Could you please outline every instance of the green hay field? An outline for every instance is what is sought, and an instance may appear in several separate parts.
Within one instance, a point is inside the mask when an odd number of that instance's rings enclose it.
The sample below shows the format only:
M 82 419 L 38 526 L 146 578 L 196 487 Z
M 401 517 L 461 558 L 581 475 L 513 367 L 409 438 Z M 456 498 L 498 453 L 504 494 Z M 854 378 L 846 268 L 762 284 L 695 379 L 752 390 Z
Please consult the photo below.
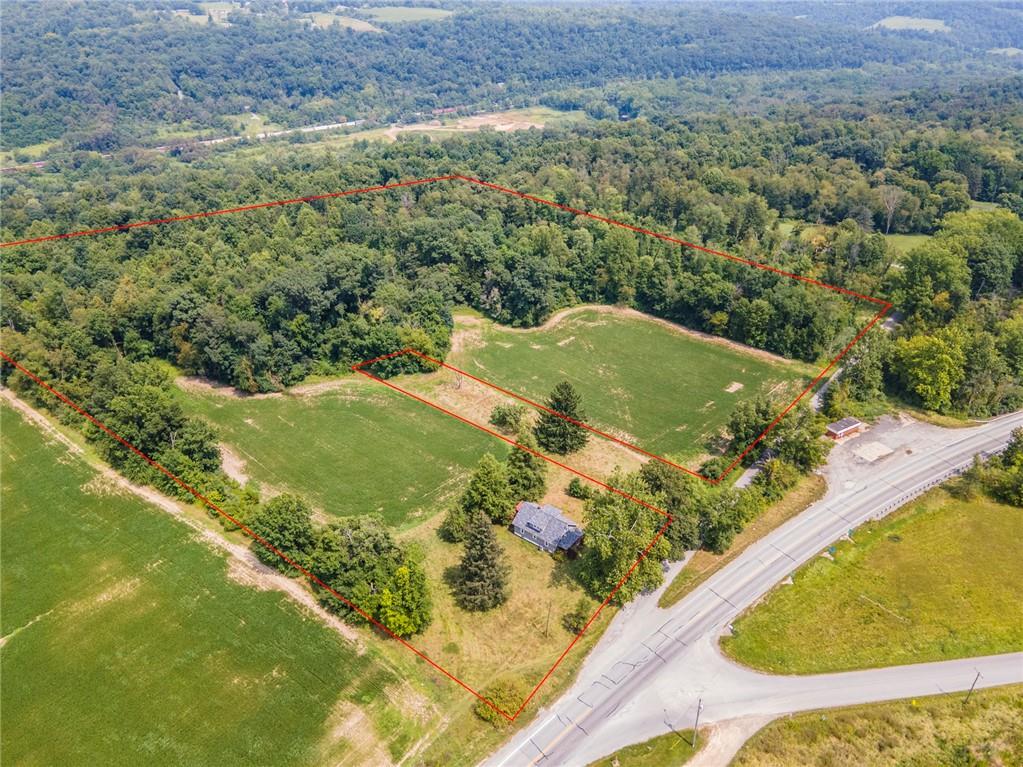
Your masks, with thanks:
M 512 330 L 484 322 L 479 328 L 479 340 L 467 339 L 464 351 L 452 355 L 450 362 L 466 371 L 541 403 L 558 381 L 569 380 L 581 394 L 588 423 L 652 452 L 689 459 L 704 454 L 707 442 L 721 432 L 737 402 L 773 389 L 794 395 L 795 383 L 804 381 L 805 366 L 774 361 L 743 350 L 708 341 L 650 319 L 589 308 L 566 314 L 550 328 L 525 331 Z
M 735 635 L 721 642 L 728 655 L 745 664 L 776 673 L 819 673 L 1012 652 L 1023 649 L 1023 621 L 1019 620 L 1019 606 L 1023 601 L 1023 511 L 979 496 L 968 501 L 956 499 L 939 488 L 884 521 L 859 528 L 851 541 L 838 544 L 833 561 L 821 556 L 796 572 L 793 585 L 779 587 L 760 605 L 734 623 Z
M 279 592 L 254 590 L 229 579 L 225 557 L 197 539 L 188 528 L 135 497 L 105 489 L 95 470 L 63 446 L 48 441 L 6 405 L 0 407 L 3 467 L 2 672 L 2 748 L 5 763 L 24 765 L 83 764 L 364 764 L 386 755 L 396 759 L 424 734 L 436 712 L 428 702 L 422 722 L 395 706 L 406 686 L 379 653 L 392 648 L 373 646 L 360 656 L 348 642 L 298 608 Z
M 459 494 L 469 473 L 486 451 L 504 454 L 505 448 L 493 438 L 409 398 L 360 377 L 333 382 L 335 389 L 316 395 L 241 398 L 193 390 L 179 393 L 187 410 L 202 415 L 216 425 L 223 439 L 245 462 L 245 474 L 272 490 L 304 493 L 327 517 L 379 513 L 394 527 L 404 529 L 430 519 Z M 654 452 L 690 458 L 704 454 L 707 440 L 723 428 L 737 400 L 777 386 L 788 391 L 807 374 L 803 366 L 775 362 L 686 335 L 648 319 L 618 316 L 585 309 L 546 329 L 522 332 L 506 329 L 478 319 L 459 317 L 462 350 L 450 356 L 453 364 L 541 402 L 555 382 L 567 378 L 580 389 L 589 422 Z M 400 385 L 428 393 L 442 382 L 422 375 L 401 377 Z M 485 424 L 490 410 L 471 413 L 473 420 Z M 744 386 L 736 392 L 725 391 L 734 381 Z
M 114 492 L 90 464 L 47 439 L 6 405 L 0 405 L 3 467 L 2 576 L 0 747 L 10 764 L 226 764 L 386 764 L 408 758 L 422 764 L 473 765 L 508 734 L 478 720 L 472 712 L 475 699 L 396 643 L 360 628 L 364 654 L 278 592 L 258 590 L 231 580 L 226 559 L 170 515 L 132 496 Z M 435 628 L 415 643 L 485 689 L 490 673 L 515 674 L 534 685 L 571 639 L 559 620 L 578 597 L 577 586 L 560 582 L 551 591 L 553 606 L 549 631 L 535 601 L 520 592 L 508 610 L 478 618 L 455 615 L 441 584 L 434 584 L 438 606 Z M 536 704 L 552 699 L 566 686 L 610 619 L 609 609 L 548 681 Z M 513 568 L 553 581 L 559 563 L 501 530 Z M 426 559 L 432 573 L 456 561 L 458 548 L 431 537 Z
M 282 396 L 267 398 L 234 398 L 219 394 L 182 393 L 187 408 L 215 423 L 223 439 L 246 461 L 245 473 L 276 491 L 300 492 L 328 516 L 351 516 L 377 512 L 393 527 L 405 527 L 431 517 L 461 491 L 464 481 L 484 452 L 495 449 L 494 438 L 362 377 L 345 382 L 344 388 L 314 396 Z

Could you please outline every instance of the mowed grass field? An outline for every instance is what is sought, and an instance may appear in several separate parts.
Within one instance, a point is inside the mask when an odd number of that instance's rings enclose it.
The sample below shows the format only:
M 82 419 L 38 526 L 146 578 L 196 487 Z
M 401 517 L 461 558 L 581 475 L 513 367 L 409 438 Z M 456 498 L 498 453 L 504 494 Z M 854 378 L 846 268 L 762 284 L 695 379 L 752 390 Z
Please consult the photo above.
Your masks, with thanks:
M 747 665 L 777 673 L 819 673 L 1012 652 L 1023 649 L 1023 624 L 1018 607 L 1023 603 L 1023 511 L 980 496 L 961 501 L 939 488 L 883 521 L 856 530 L 851 541 L 838 544 L 833 561 L 821 556 L 796 572 L 793 585 L 778 587 L 765 601 L 734 623 L 735 635 L 721 641 L 727 655 Z
M 802 364 L 780 362 L 761 353 L 700 338 L 637 313 L 590 307 L 559 313 L 551 323 L 539 329 L 522 331 L 505 328 L 479 319 L 473 332 L 466 334 L 462 348 L 448 358 L 452 365 L 542 404 L 555 384 L 566 379 L 580 392 L 588 424 L 654 453 L 690 458 L 704 454 L 707 442 L 722 431 L 737 402 L 770 391 L 793 396 L 808 370 Z
M 264 398 L 237 398 L 220 393 L 192 391 L 179 393 L 187 410 L 201 415 L 217 426 L 222 439 L 245 461 L 245 474 L 277 491 L 300 492 L 327 516 L 339 517 L 376 513 L 397 529 L 427 520 L 460 493 L 470 472 L 485 451 L 502 447 L 491 437 L 361 376 L 344 382 L 342 388 L 312 396 L 279 396 Z
M 378 6 L 361 8 L 361 11 L 379 21 L 397 23 L 405 22 L 432 21 L 440 20 L 453 15 L 453 11 L 441 8 L 402 6 Z
M 97 479 L 97 471 L 59 444 L 50 443 L 7 405 L 0 406 L 2 432 L 3 548 L 0 671 L 1 745 L 5 763 L 21 765 L 132 764 L 378 764 L 401 758 L 440 717 L 427 696 L 412 690 L 381 652 L 392 648 L 367 642 L 367 651 L 360 655 L 347 640 L 303 612 L 278 591 L 259 591 L 230 580 L 225 557 L 194 537 L 190 529 L 132 495 L 116 494 Z M 420 719 L 398 703 L 422 698 Z
M 963 693 L 813 712 L 775 721 L 756 734 L 743 747 L 732 763 L 732 767 L 789 767 L 793 765 L 854 765 L 872 767 L 940 765 L 944 766 L 995 767 L 1023 764 L 1023 684 L 975 691 L 966 705 Z

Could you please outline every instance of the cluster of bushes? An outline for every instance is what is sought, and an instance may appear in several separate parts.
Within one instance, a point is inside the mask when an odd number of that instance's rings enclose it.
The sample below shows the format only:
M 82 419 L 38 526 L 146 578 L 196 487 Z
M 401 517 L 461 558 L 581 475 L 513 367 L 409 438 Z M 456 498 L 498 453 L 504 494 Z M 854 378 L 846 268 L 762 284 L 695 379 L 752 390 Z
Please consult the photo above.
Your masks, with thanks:
M 976 458 L 973 466 L 962 478 L 958 486 L 958 491 L 970 494 L 979 488 L 1001 502 L 1023 508 L 1023 428 L 1013 431 L 1011 440 L 1005 451 L 984 461 Z
M 909 252 L 889 279 L 899 325 L 894 332 L 872 331 L 852 350 L 837 383 L 830 388 L 826 402 L 829 415 L 865 414 L 886 392 L 926 409 L 952 415 L 989 416 L 1023 407 L 1023 302 L 1017 297 L 1023 286 L 1023 221 L 1010 211 L 972 211 L 946 217 L 936 237 Z
M 371 516 L 344 518 L 317 529 L 312 522 L 312 510 L 304 500 L 296 496 L 286 494 L 275 497 L 251 513 L 247 525 L 277 552 L 271 550 L 256 542 L 253 549 L 261 561 L 289 575 L 299 574 L 295 567 L 275 553 L 280 552 L 292 563 L 306 569 L 346 600 L 342 601 L 318 583 L 312 584 L 325 608 L 342 616 L 359 619 L 356 609 L 378 621 L 399 637 L 408 637 L 421 632 L 429 625 L 431 617 L 430 590 L 421 564 L 411 550 L 395 541 L 390 531 L 379 518 Z

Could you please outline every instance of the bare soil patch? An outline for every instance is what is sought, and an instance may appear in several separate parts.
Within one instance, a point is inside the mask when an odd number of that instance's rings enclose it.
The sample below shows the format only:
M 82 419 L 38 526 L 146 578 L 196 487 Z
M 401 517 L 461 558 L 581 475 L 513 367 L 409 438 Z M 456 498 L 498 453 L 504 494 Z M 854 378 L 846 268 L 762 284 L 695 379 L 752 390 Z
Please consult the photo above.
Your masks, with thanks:
M 278 397 L 282 396 L 280 392 L 260 393 L 251 393 L 211 380 L 196 376 L 179 376 L 174 379 L 175 384 L 184 391 L 197 394 L 210 394 L 239 399 L 260 399 Z
M 220 451 L 221 457 L 222 468 L 226 475 L 243 486 L 248 483 L 249 477 L 245 470 L 246 468 L 246 461 L 229 446 L 225 442 L 218 445 Z
M 443 122 L 439 120 L 434 120 L 402 126 L 394 125 L 385 130 L 383 134 L 393 141 L 402 133 L 428 132 L 444 132 L 459 133 L 479 131 L 483 128 L 490 128 L 499 132 L 510 132 L 544 127 L 545 123 L 538 120 L 526 118 L 521 115 L 514 115 L 498 112 L 464 117 L 452 122 Z
M 320 745 L 320 763 L 338 767 L 342 765 L 378 765 L 382 767 L 393 767 L 394 763 L 384 744 L 379 740 L 372 722 L 361 709 L 342 699 L 334 707 L 327 721 L 328 729 Z

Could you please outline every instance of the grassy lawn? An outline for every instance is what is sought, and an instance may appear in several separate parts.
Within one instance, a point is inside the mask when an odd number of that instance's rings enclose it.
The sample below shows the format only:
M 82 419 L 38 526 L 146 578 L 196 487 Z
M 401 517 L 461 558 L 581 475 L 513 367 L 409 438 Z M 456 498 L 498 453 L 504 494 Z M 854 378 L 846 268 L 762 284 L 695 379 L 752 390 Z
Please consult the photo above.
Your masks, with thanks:
M 877 22 L 874 26 L 895 30 L 910 30 L 934 32 L 952 32 L 951 28 L 945 24 L 944 20 L 930 18 L 906 16 L 889 16 Z
M 994 202 L 971 200 L 970 205 L 970 209 L 977 210 L 988 212 L 998 210 L 1000 206 Z
M 437 518 L 434 523 L 422 526 L 405 537 L 418 542 L 426 554 L 424 564 L 433 589 L 433 623 L 422 636 L 416 638 L 416 645 L 465 682 L 481 690 L 493 680 L 505 675 L 519 675 L 533 687 L 560 656 L 574 635 L 563 627 L 561 618 L 575 607 L 584 593 L 572 576 L 566 559 L 557 559 L 515 536 L 507 528 L 494 528 L 511 570 L 511 594 L 508 602 L 499 609 L 469 616 L 456 605 L 446 580 L 459 563 L 464 548 L 460 545 L 443 542 L 436 534 Z M 588 599 L 591 614 L 599 602 Z
M 1023 621 L 1019 621 L 1019 606 L 1023 601 L 1023 511 L 979 496 L 965 502 L 938 488 L 882 522 L 867 525 L 854 532 L 854 541 L 837 544 L 833 561 L 821 556 L 796 572 L 793 585 L 779 587 L 762 604 L 735 622 L 735 636 L 723 639 L 722 646 L 731 657 L 753 667 L 779 673 L 819 673 L 1019 651 L 1023 646 Z
M 401 22 L 434 21 L 443 19 L 453 15 L 453 11 L 439 8 L 394 6 L 363 7 L 359 10 L 379 21 L 397 23 Z
M 569 380 L 580 392 L 588 423 L 655 453 L 691 458 L 705 453 L 707 441 L 720 433 L 737 402 L 767 390 L 789 391 L 805 374 L 804 366 L 779 362 L 758 354 L 700 338 L 651 319 L 587 308 L 565 314 L 551 326 L 527 331 L 508 329 L 482 320 L 467 335 L 461 351 L 452 354 L 449 361 L 456 366 L 541 403 L 558 381 Z
M 0 150 L 0 162 L 4 167 L 37 161 L 48 152 L 60 144 L 60 140 L 51 140 L 19 148 Z
M 808 713 L 780 720 L 770 724 L 748 741 L 732 763 L 732 767 L 788 767 L 792 765 L 858 765 L 862 767 L 887 767 L 891 765 L 936 765 L 982 767 L 1023 764 L 1023 685 L 976 691 L 966 706 L 963 693 Z
M 224 118 L 229 120 L 238 132 L 242 135 L 251 137 L 259 134 L 273 131 L 282 130 L 283 126 L 274 123 L 270 121 L 263 115 L 255 113 L 242 113 L 234 115 L 228 115 Z
M 25 765 L 70 764 L 363 764 L 401 757 L 439 718 L 435 706 L 420 692 L 425 714 L 420 721 L 395 704 L 411 690 L 374 647 L 361 656 L 336 633 L 309 617 L 279 592 L 255 590 L 230 580 L 224 556 L 195 539 L 190 530 L 140 499 L 105 488 L 92 467 L 45 437 L 4 404 L 1 408 L 3 474 L 2 668 L 2 747 L 6 763 Z
M 629 746 L 593 763 L 588 767 L 678 767 L 686 763 L 697 752 L 692 747 L 693 731 L 690 729 L 677 732 L 671 732 L 651 739 L 645 742 Z M 703 745 L 701 740 L 698 746 Z
M 927 242 L 931 236 L 926 234 L 887 234 L 885 239 L 888 246 L 900 254 L 905 254 L 914 248 Z
M 772 505 L 739 533 L 727 551 L 720 555 L 703 550 L 697 551 L 683 569 L 662 593 L 658 605 L 663 608 L 668 608 L 676 604 L 701 583 L 734 559 L 753 543 L 801 512 L 824 495 L 826 488 L 825 480 L 820 475 L 812 474 L 802 478 L 797 485 L 780 500 Z
M 314 12 L 307 14 L 315 26 L 322 28 L 328 28 L 335 24 L 355 30 L 355 31 L 380 33 L 384 31 L 367 21 L 329 12 Z

